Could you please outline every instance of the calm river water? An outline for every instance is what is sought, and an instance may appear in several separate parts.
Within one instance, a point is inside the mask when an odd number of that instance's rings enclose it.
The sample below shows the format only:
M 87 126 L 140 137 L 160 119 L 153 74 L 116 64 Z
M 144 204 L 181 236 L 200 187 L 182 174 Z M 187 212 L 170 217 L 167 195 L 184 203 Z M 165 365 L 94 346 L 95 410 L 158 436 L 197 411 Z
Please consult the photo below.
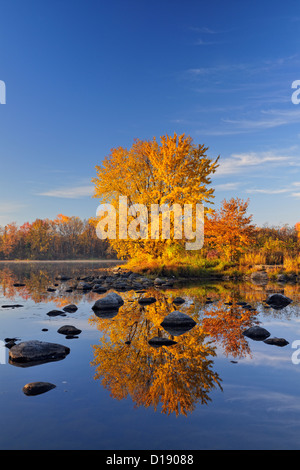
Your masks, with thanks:
M 149 295 L 156 297 L 156 303 L 143 307 L 137 302 L 142 293 L 133 290 L 118 292 L 125 300 L 117 315 L 110 318 L 97 316 L 92 309 L 94 302 L 105 295 L 89 291 L 85 294 L 73 288 L 79 277 L 98 276 L 103 263 L 0 263 L 0 414 L 1 418 L 0 449 L 93 449 L 117 450 L 296 449 L 300 449 L 300 335 L 300 285 L 271 283 L 262 286 L 244 282 L 200 282 L 164 288 L 150 288 Z M 9 362 L 9 350 L 4 343 L 7 338 L 17 338 L 16 342 L 35 340 L 58 343 L 70 347 L 70 353 L 62 360 L 26 367 L 15 366 Z M 196 326 L 184 334 L 173 337 L 160 326 L 161 321 L 175 308 L 196 320 Z M 249 327 L 257 324 L 266 328 L 272 337 L 285 338 L 289 344 L 281 347 L 250 339 L 241 334 Z M 38 381 L 50 382 L 57 387 L 41 395 L 27 396 L 22 391 L 25 384 Z M 282 310 L 268 308 L 264 301 L 272 292 L 281 292 L 294 301 Z M 172 339 L 177 343 L 166 347 L 153 347 L 147 342 L 157 335 Z M 57 331 L 62 325 L 72 325 L 81 330 L 77 337 L 68 338 Z M 46 314 L 53 309 L 60 310 L 70 303 L 79 307 L 75 312 L 53 317 Z M 173 301 L 178 295 L 186 301 L 176 308 Z M 72 278 L 63 282 L 55 279 L 62 274 Z M 247 302 L 248 307 L 242 306 L 237 302 Z

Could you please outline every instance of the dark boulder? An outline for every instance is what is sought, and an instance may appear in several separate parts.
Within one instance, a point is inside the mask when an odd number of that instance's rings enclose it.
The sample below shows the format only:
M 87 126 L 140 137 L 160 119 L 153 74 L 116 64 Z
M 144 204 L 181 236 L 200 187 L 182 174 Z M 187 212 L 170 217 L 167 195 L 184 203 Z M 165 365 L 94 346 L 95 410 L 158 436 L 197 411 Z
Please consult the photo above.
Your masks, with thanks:
M 148 341 L 149 345 L 153 346 L 151 347 L 171 346 L 177 344 L 177 342 L 169 339 L 168 338 L 158 337 L 154 337 Z
M 191 317 L 184 313 L 179 311 L 175 310 L 165 317 L 161 324 L 162 327 L 173 336 L 177 336 L 181 335 L 185 333 L 194 327 L 196 323 Z
M 72 336 L 80 334 L 82 330 L 79 329 L 72 325 L 65 325 L 61 327 L 56 331 L 59 333 L 65 335 Z
M 273 338 L 269 338 L 265 340 L 264 339 L 264 343 L 274 345 L 281 347 L 285 346 L 289 344 L 289 342 L 283 338 L 279 338 L 275 337 Z
M 249 328 L 243 332 L 243 335 L 257 341 L 261 341 L 264 340 L 270 336 L 270 333 L 265 328 L 258 326 L 254 326 Z
M 2 305 L 2 308 L 16 308 L 23 307 L 23 305 L 17 304 L 12 304 L 10 305 Z
M 156 302 L 156 298 L 154 297 L 141 297 L 138 301 L 139 304 L 142 305 L 149 305 Z
M 292 301 L 293 300 L 289 298 L 282 294 L 278 293 L 273 293 L 275 294 L 271 294 L 266 301 L 266 303 L 275 309 L 280 309 L 285 307 L 291 303 Z
M 103 297 L 100 299 L 98 299 L 92 307 L 93 311 L 99 311 L 103 310 L 105 311 L 114 310 L 118 310 L 124 303 L 124 301 L 120 295 L 116 293 L 112 292 Z
M 34 365 L 60 360 L 66 357 L 70 353 L 70 349 L 66 346 L 55 343 L 44 342 L 36 340 L 31 340 L 29 341 L 22 342 L 10 348 L 9 353 L 9 362 L 14 365 L 18 365 L 27 366 Z
M 64 275 L 59 275 L 54 279 L 62 281 L 67 281 L 71 279 L 71 277 Z
M 64 307 L 63 308 L 64 311 L 67 312 L 71 313 L 77 311 L 78 307 L 76 305 L 72 304 L 71 304 L 69 305 L 68 305 Z
M 41 394 L 46 392 L 56 387 L 57 386 L 53 384 L 48 382 L 33 382 L 26 384 L 23 388 L 23 393 L 28 396 L 33 396 Z
M 66 316 L 65 312 L 58 310 L 52 310 L 48 312 L 47 315 L 51 317 L 62 316 Z
M 177 305 L 180 305 L 186 302 L 185 301 L 184 299 L 180 297 L 177 297 L 173 299 L 173 303 Z

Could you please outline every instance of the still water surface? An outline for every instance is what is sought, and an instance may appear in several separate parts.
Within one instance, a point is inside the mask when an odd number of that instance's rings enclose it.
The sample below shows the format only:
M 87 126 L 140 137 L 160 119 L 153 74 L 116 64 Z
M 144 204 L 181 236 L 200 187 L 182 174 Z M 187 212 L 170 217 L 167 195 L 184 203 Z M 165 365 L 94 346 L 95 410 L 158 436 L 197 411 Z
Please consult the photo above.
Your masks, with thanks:
M 150 288 L 149 295 L 156 297 L 156 303 L 143 307 L 136 301 L 142 294 L 132 290 L 119 293 L 125 301 L 116 316 L 109 318 L 96 316 L 92 308 L 94 302 L 105 294 L 90 292 L 84 294 L 76 290 L 66 293 L 79 277 L 100 275 L 99 268 L 107 266 L 100 263 L 7 263 L 0 265 L 0 414 L 1 418 L 0 449 L 35 449 L 176 450 L 217 449 L 300 449 L 300 365 L 291 359 L 298 359 L 297 350 L 292 347 L 294 341 L 300 340 L 300 285 L 271 283 L 264 286 L 248 283 L 218 282 L 183 284 L 169 288 Z M 71 349 L 65 359 L 29 367 L 18 367 L 9 363 L 9 349 L 3 344 L 6 337 L 16 337 L 18 341 L 37 340 L 64 344 Z M 175 308 L 196 320 L 196 326 L 180 336 L 171 336 L 159 324 Z M 270 331 L 272 337 L 283 337 L 290 343 L 286 346 L 280 347 L 249 339 L 241 333 L 256 323 Z M 26 396 L 22 390 L 26 383 L 45 380 L 56 385 L 54 389 L 37 396 Z M 267 308 L 264 301 L 272 292 L 282 292 L 294 301 L 282 310 Z M 78 310 L 65 316 L 48 317 L 47 313 L 54 309 L 60 309 L 69 304 L 77 304 Z M 147 342 L 157 335 L 173 339 L 176 345 L 154 348 Z M 83 331 L 77 337 L 68 339 L 57 331 L 62 325 L 72 325 Z M 172 299 L 178 296 L 185 298 L 185 303 L 176 308 Z M 65 282 L 54 280 L 61 273 L 72 278 Z M 236 304 L 242 300 L 252 305 L 252 310 Z M 23 307 L 3 308 L 16 303 Z M 56 289 L 53 293 L 46 290 L 53 285 Z M 15 283 L 26 284 L 16 288 Z

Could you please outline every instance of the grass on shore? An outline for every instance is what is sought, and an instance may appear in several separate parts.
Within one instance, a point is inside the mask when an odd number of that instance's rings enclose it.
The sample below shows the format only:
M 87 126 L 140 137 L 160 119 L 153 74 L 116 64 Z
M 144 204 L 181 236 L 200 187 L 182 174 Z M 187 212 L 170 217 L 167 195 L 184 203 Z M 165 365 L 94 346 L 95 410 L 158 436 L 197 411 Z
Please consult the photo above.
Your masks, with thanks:
M 169 259 L 164 259 L 160 258 L 154 259 L 147 258 L 141 259 L 131 259 L 123 266 L 133 271 L 143 274 L 158 276 L 173 276 L 176 278 L 204 278 L 214 276 L 218 276 L 226 274 L 231 275 L 238 275 L 238 271 L 234 263 L 225 262 L 221 260 L 206 260 L 201 257 L 186 257 Z
M 248 275 L 257 270 L 262 270 L 267 264 L 263 258 L 243 258 L 236 262 L 232 262 L 219 259 L 206 259 L 197 254 L 170 258 L 161 258 L 153 259 L 148 257 L 132 259 L 127 261 L 124 267 L 138 273 L 145 274 L 152 276 L 173 276 L 176 278 L 202 278 L 227 276 L 239 278 Z M 297 257 L 285 256 L 282 263 L 272 263 L 268 268 L 269 277 L 275 279 L 278 274 L 300 274 L 300 256 Z

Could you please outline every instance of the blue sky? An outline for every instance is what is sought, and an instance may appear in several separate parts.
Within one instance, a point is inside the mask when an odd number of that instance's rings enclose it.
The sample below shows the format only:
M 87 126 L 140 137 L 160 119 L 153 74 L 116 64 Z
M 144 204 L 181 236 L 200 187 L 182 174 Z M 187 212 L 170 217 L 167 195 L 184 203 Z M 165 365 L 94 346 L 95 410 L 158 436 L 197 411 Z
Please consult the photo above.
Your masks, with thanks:
M 238 197 L 250 200 L 249 209 L 255 223 L 272 225 L 293 224 L 300 220 L 300 106 L 292 102 L 292 82 L 300 79 L 300 1 L 265 1 L 139 0 L 0 0 L 1 25 L 0 32 L 0 78 L 6 85 L 6 104 L 0 104 L 0 226 L 15 221 L 19 224 L 39 218 L 54 218 L 60 213 L 88 218 L 95 215 L 98 201 L 90 197 L 93 191 L 91 180 L 95 175 L 95 167 L 116 146 L 131 147 L 134 138 L 149 139 L 166 134 L 190 134 L 196 144 L 204 144 L 209 147 L 208 155 L 214 158 L 220 155 L 220 166 L 213 180 L 216 208 L 224 198 Z

